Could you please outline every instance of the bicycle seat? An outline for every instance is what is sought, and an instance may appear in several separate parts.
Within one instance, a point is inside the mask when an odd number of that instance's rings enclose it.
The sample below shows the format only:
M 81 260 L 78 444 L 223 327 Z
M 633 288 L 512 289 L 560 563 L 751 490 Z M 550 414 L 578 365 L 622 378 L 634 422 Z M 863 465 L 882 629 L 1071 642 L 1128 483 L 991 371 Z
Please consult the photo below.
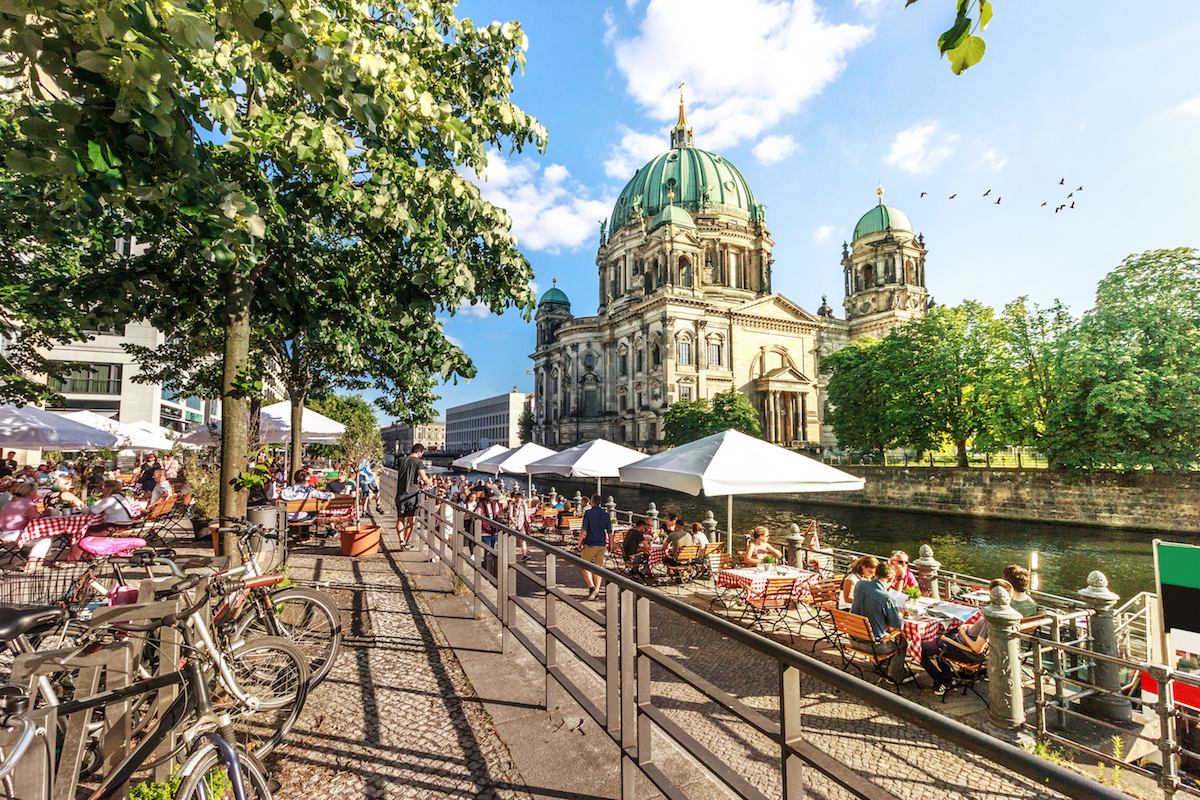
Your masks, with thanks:
M 147 546 L 143 538 L 129 537 L 116 537 L 84 536 L 79 543 L 79 548 L 85 552 L 97 556 L 101 555 L 124 556 L 130 555 L 133 550 Z
M 59 622 L 66 617 L 66 613 L 63 609 L 55 607 L 48 608 L 26 609 L 0 608 L 0 641 L 7 642 L 38 627 Z

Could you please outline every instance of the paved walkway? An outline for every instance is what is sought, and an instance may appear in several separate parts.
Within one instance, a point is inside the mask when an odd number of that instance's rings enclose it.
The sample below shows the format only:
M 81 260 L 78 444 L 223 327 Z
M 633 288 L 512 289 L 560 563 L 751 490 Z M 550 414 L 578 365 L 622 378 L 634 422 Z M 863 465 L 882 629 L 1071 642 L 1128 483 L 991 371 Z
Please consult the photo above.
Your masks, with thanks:
M 328 681 L 313 693 L 295 732 L 276 757 L 281 799 L 308 797 L 317 789 L 326 797 L 619 797 L 619 752 L 604 732 L 569 698 L 555 711 L 543 710 L 542 668 L 518 645 L 510 656 L 500 656 L 499 627 L 493 618 L 475 619 L 469 595 L 456 594 L 443 568 L 419 553 L 396 550 L 392 517 L 383 517 L 385 552 L 360 559 L 343 558 L 336 548 L 294 550 L 291 559 L 293 576 L 328 581 L 344 613 L 345 648 Z M 1036 798 L 1057 796 L 982 759 L 804 679 L 804 724 L 814 744 L 903 798 Z M 781 796 L 778 747 L 657 668 L 652 674 L 654 703 L 770 798 Z M 707 628 L 655 609 L 652 639 L 691 669 L 767 715 L 777 719 L 775 663 L 731 647 Z M 729 793 L 666 741 L 656 741 L 655 759 L 693 798 L 730 797 Z M 560 604 L 559 626 L 594 655 L 603 656 L 603 634 L 585 618 Z M 601 682 L 560 650 L 560 664 L 594 699 L 602 698 Z M 849 794 L 809 771 L 811 797 L 842 798 Z M 586 592 L 576 570 L 563 568 L 559 579 L 581 598 Z M 524 579 L 518 590 L 538 605 L 536 587 Z M 639 778 L 639 797 L 659 797 L 649 782 Z M 531 554 L 529 568 L 541 573 L 544 561 Z

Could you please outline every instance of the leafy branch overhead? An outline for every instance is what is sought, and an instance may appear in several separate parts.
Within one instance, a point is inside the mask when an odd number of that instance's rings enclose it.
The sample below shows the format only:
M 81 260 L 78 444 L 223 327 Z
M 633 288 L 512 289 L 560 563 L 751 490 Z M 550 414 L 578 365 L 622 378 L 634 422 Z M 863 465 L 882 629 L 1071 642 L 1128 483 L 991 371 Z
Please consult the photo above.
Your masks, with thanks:
M 974 34 L 984 32 L 993 17 L 992 4 L 986 0 L 958 0 L 955 20 L 953 25 L 938 38 L 938 46 L 940 54 L 948 58 L 952 70 L 957 76 L 981 61 L 986 51 L 986 44 L 982 37 Z M 918 0 L 906 0 L 906 7 L 914 4 Z M 974 12 L 977 16 L 969 16 Z

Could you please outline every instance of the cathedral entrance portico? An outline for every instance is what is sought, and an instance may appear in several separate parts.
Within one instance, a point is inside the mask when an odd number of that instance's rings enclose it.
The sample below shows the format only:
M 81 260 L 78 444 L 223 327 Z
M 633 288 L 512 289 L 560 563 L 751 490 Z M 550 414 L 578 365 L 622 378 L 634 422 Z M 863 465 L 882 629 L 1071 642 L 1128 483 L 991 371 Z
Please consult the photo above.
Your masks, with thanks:
M 785 447 L 798 447 L 808 443 L 808 411 L 810 407 L 809 389 L 812 383 L 792 367 L 781 367 L 754 381 L 763 439 Z

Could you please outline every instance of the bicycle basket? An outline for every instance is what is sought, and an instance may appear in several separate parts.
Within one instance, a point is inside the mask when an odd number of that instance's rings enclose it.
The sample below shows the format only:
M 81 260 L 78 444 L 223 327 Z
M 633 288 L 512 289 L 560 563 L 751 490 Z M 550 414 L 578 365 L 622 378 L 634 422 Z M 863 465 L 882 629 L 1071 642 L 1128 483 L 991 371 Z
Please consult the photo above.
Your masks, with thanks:
M 88 604 L 106 602 L 106 594 L 94 585 L 97 581 L 90 579 L 99 577 L 85 562 L 57 568 L 45 568 L 32 573 L 10 572 L 0 573 L 0 606 L 15 608 L 39 608 L 57 605 L 62 607 L 79 608 Z

